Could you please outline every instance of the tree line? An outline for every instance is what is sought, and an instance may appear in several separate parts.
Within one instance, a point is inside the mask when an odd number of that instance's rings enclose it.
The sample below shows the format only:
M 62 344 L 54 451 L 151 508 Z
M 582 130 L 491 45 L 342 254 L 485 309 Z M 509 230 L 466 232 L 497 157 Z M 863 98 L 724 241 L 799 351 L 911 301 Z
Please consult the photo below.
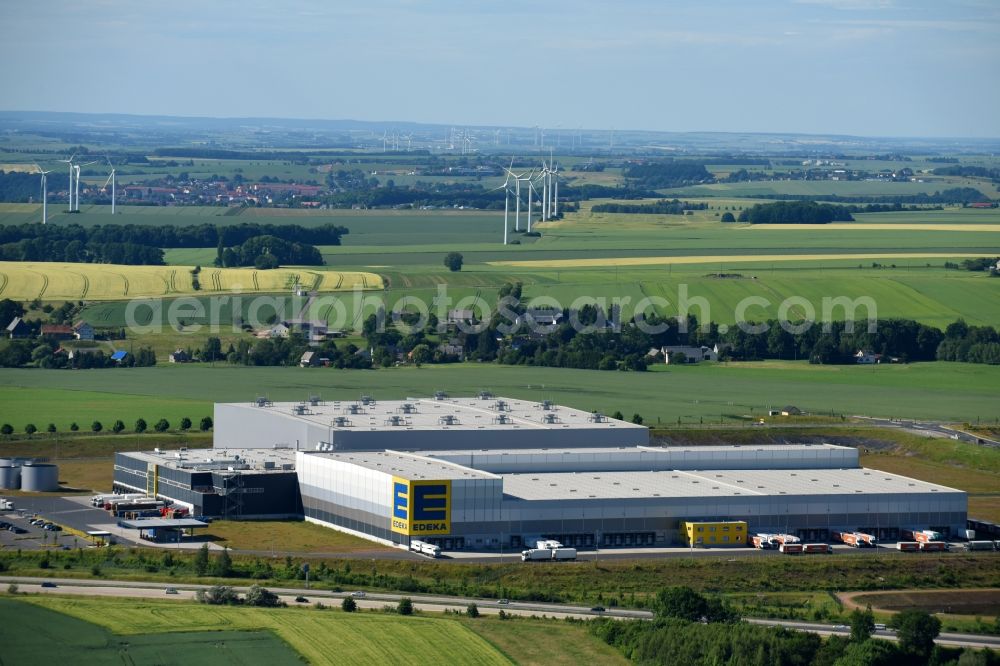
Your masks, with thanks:
M 671 200 L 661 199 L 653 203 L 644 204 L 605 203 L 596 205 L 591 208 L 591 212 L 605 213 L 646 214 L 671 215 L 682 215 L 689 210 L 708 210 L 708 204 L 703 202 L 697 203 L 682 201 L 675 199 Z
M 30 173 L 18 171 L 5 172 L 0 169 L 0 201 L 13 203 L 40 202 L 42 198 L 41 187 L 41 176 L 37 173 Z M 47 175 L 47 187 L 49 192 L 69 190 L 69 177 L 67 173 L 53 171 Z
M 844 207 L 828 204 L 823 204 L 812 201 L 779 201 L 774 203 L 764 204 L 757 204 L 740 212 L 738 221 L 753 224 L 825 224 L 837 221 L 854 221 L 853 216 Z
M 182 226 L 170 225 L 98 225 L 86 227 L 78 224 L 56 225 L 23 224 L 19 225 L 0 225 L 0 244 L 14 243 L 23 240 L 42 239 L 46 240 L 75 241 L 82 243 L 128 243 L 163 248 L 197 248 L 212 247 L 218 245 L 235 246 L 257 236 L 271 236 L 285 241 L 323 245 L 340 245 L 341 237 L 350 232 L 345 227 L 329 224 L 313 227 L 305 227 L 298 225 L 244 223 L 236 225 L 199 224 Z
M 153 424 L 153 430 L 158 433 L 167 432 L 172 426 L 166 418 L 161 418 Z M 140 434 L 148 431 L 149 425 L 144 418 L 138 418 L 135 423 L 132 432 Z M 119 419 L 113 422 L 109 429 L 113 434 L 120 434 L 126 430 L 126 426 L 123 420 Z M 5 423 L 0 426 L 0 435 L 11 438 L 16 431 L 10 423 Z M 202 418 L 199 424 L 199 430 L 206 432 L 212 429 L 213 422 L 211 417 L 206 416 Z M 184 417 L 180 420 L 178 430 L 185 433 L 192 428 L 193 424 L 190 418 Z M 104 432 L 105 426 L 100 420 L 94 420 L 90 426 L 90 431 L 96 433 Z M 28 423 L 22 430 L 29 438 L 38 432 L 37 426 L 33 423 Z M 55 423 L 49 423 L 46 430 L 47 434 L 54 435 L 59 431 Z M 69 427 L 69 431 L 75 433 L 80 431 L 80 426 L 73 421 Z
M 658 161 L 642 164 L 637 164 L 627 167 L 623 172 L 624 178 L 640 188 L 653 189 L 678 187 L 709 182 L 714 182 L 714 177 L 705 167 L 704 163 L 692 161 Z
M 850 614 L 849 635 L 832 635 L 825 641 L 815 633 L 743 623 L 719 598 L 704 596 L 686 587 L 671 587 L 659 591 L 654 606 L 655 615 L 653 621 L 602 619 L 590 623 L 590 631 L 606 643 L 616 648 L 633 663 L 670 666 L 769 666 L 776 664 L 791 666 L 893 666 L 905 664 L 915 666 L 955 664 L 993 666 L 1000 662 L 996 654 L 988 650 L 945 648 L 934 644 L 942 626 L 939 619 L 923 611 L 912 609 L 896 613 L 888 623 L 895 631 L 896 642 L 874 638 L 875 622 L 871 610 L 855 610 Z

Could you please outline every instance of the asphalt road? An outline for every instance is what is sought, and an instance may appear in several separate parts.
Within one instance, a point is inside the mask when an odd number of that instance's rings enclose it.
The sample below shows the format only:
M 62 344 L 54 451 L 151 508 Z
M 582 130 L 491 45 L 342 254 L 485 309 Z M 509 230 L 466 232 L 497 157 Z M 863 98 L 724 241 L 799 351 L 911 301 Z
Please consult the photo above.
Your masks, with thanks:
M 583 606 L 530 602 L 510 602 L 503 605 L 498 601 L 463 597 L 366 593 L 363 597 L 355 599 L 359 607 L 377 609 L 387 605 L 395 605 L 404 596 L 409 596 L 416 609 L 429 612 L 464 610 L 470 603 L 475 603 L 482 614 L 498 614 L 502 609 L 505 613 L 528 616 L 545 615 L 549 617 L 589 619 L 602 616 L 620 619 L 651 619 L 653 614 L 648 611 L 610 608 L 602 612 Z M 208 589 L 208 585 L 186 584 L 172 586 L 179 593 L 167 595 L 165 585 L 145 582 L 104 580 L 89 580 L 0 576 L 0 584 L 16 583 L 21 592 L 49 594 L 134 598 L 192 600 L 197 589 Z M 328 605 L 333 605 L 352 593 L 290 588 L 268 588 L 289 605 L 299 605 L 295 598 L 302 595 L 309 600 L 300 605 L 314 605 L 318 602 L 329 600 Z M 777 626 L 824 635 L 849 635 L 849 628 L 843 626 L 782 620 L 747 618 L 747 622 L 769 626 Z M 951 633 L 942 633 L 936 640 L 937 644 L 955 647 L 984 648 L 1000 649 L 1000 636 Z M 887 629 L 874 632 L 876 637 L 896 641 L 895 633 Z M 236 591 L 245 594 L 248 587 L 233 587 Z M 41 587 L 42 582 L 54 583 L 57 587 Z
M 993 440 L 979 435 L 973 435 L 952 427 L 936 422 L 920 421 L 905 419 L 887 419 L 862 416 L 854 416 L 853 418 L 861 419 L 874 426 L 890 428 L 897 428 L 932 436 L 945 437 L 982 446 L 995 447 L 1000 447 L 1000 441 Z

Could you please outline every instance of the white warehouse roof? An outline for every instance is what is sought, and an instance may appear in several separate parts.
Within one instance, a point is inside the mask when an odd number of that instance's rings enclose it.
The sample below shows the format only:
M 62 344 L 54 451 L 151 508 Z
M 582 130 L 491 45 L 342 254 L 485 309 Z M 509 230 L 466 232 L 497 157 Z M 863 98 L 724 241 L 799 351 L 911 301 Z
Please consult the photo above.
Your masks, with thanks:
M 303 452 L 310 458 L 322 458 L 358 466 L 367 469 L 410 480 L 485 479 L 498 479 L 496 475 L 428 457 L 400 452 L 385 451 L 381 452 Z
M 656 472 L 607 472 L 516 474 L 502 474 L 504 494 L 521 500 L 612 499 L 637 499 L 655 497 L 698 497 L 769 496 L 836 495 L 916 493 L 962 493 L 954 489 L 876 470 L 854 469 L 759 470 L 662 471 Z
M 227 406 L 244 407 L 249 410 L 266 410 L 297 420 L 321 425 L 336 431 L 380 430 L 387 431 L 410 430 L 559 430 L 580 428 L 614 430 L 647 431 L 646 427 L 572 408 L 553 404 L 491 396 L 487 398 L 474 397 L 452 398 L 412 398 L 405 400 L 380 401 L 372 399 L 309 402 L 239 403 L 228 403 Z

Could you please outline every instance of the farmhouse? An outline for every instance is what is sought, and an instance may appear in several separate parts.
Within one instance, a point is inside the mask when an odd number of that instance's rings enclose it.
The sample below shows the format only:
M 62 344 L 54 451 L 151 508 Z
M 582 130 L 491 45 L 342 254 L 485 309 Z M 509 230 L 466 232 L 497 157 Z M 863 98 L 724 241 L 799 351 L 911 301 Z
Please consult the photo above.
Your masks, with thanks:
M 181 349 L 176 349 L 173 353 L 169 354 L 168 359 L 170 363 L 184 363 L 191 362 L 192 358 L 185 350 Z
M 68 325 L 42 324 L 40 333 L 41 337 L 56 340 L 67 340 L 75 338 L 73 327 Z
M 873 352 L 869 350 L 860 350 L 855 353 L 854 358 L 856 359 L 856 363 L 868 365 L 869 364 L 877 364 L 881 362 L 882 355 Z
M 92 341 L 95 340 L 95 331 L 91 324 L 84 321 L 80 321 L 74 324 L 73 329 L 75 337 L 80 340 Z
M 30 337 L 31 333 L 30 329 L 21 317 L 16 317 L 7 325 L 6 330 L 7 334 L 10 339 L 21 339 Z
M 718 347 L 712 348 L 705 346 L 696 347 L 692 346 L 667 346 L 661 348 L 658 353 L 663 355 L 666 364 L 675 364 L 679 362 L 690 364 L 697 363 L 701 361 L 718 361 Z

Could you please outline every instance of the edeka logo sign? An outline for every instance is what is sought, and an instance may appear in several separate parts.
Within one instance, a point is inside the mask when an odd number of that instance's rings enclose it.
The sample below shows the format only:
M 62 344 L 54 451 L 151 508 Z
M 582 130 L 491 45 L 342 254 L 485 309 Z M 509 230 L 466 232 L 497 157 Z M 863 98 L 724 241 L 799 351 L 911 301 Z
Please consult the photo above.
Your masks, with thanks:
M 393 477 L 391 528 L 393 532 L 408 535 L 437 535 L 450 534 L 451 484 L 449 480 L 439 481 L 411 480 Z

